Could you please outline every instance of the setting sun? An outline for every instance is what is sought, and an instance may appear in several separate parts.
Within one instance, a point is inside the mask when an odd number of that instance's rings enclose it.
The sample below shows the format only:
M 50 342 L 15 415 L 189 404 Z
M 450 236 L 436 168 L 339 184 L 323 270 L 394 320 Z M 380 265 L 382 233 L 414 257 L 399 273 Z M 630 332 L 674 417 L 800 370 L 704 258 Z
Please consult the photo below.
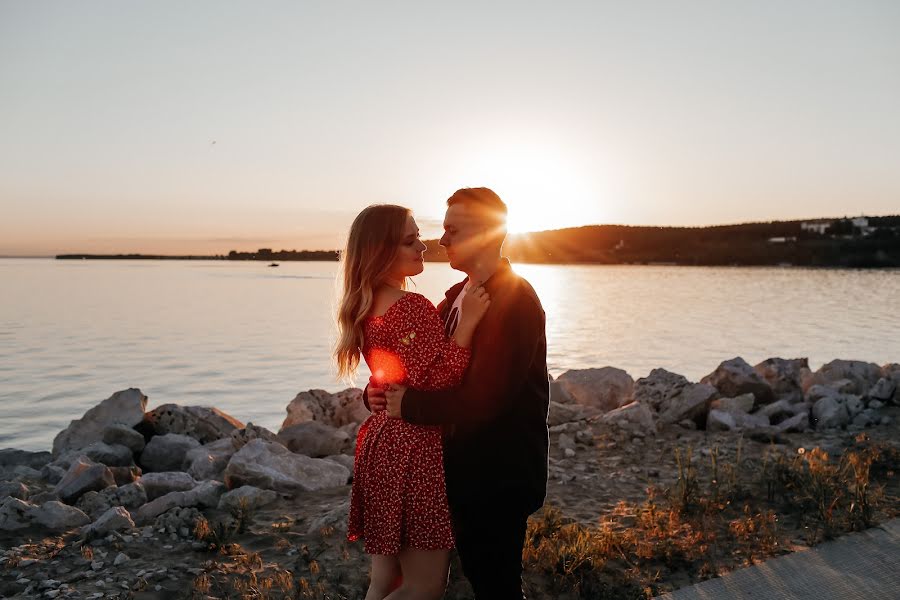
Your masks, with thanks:
M 605 212 L 603 206 L 605 193 L 591 183 L 595 178 L 587 178 L 574 157 L 578 155 L 573 150 L 548 143 L 510 143 L 481 145 L 481 150 L 469 153 L 465 157 L 460 180 L 489 187 L 498 193 L 509 207 L 508 230 L 513 234 L 601 223 Z

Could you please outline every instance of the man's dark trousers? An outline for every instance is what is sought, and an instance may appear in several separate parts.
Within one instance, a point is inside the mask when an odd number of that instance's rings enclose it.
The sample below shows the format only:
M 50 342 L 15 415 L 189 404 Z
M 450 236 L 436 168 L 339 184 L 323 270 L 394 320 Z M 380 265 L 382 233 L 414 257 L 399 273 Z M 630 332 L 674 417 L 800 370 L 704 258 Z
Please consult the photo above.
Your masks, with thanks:
M 477 502 L 451 503 L 451 511 L 456 545 L 464 574 L 472 586 L 477 600 L 522 600 L 524 596 L 522 590 L 522 555 L 528 516 L 528 511 L 511 507 L 506 503 L 485 499 Z

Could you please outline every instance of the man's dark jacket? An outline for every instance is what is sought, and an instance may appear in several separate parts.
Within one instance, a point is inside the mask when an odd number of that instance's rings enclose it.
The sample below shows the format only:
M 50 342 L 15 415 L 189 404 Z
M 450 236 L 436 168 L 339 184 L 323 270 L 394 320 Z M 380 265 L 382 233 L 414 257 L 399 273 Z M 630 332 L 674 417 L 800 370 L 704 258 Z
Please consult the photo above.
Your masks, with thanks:
M 543 503 L 546 494 L 549 436 L 547 421 L 549 402 L 549 387 L 546 357 L 545 313 L 532 285 L 512 271 L 508 260 L 503 258 L 498 270 L 483 284 L 491 299 L 491 306 L 477 327 L 471 346 L 471 360 L 460 386 L 451 390 L 432 392 L 408 389 L 402 400 L 402 417 L 412 424 L 444 426 L 444 459 L 450 505 L 475 502 L 490 496 L 508 498 L 529 512 L 537 510 Z M 468 279 L 451 288 L 437 308 L 444 320 Z

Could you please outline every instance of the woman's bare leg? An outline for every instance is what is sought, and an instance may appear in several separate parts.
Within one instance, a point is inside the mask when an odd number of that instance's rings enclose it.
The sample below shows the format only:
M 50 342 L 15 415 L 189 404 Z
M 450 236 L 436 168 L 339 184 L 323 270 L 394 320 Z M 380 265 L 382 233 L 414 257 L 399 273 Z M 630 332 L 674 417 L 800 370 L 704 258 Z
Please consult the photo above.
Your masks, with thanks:
M 403 578 L 402 584 L 385 599 L 388 600 L 439 600 L 445 592 L 448 578 L 450 559 L 450 553 L 446 550 L 427 550 L 405 549 L 398 556 Z
M 401 576 L 400 563 L 397 556 L 389 555 L 372 555 L 371 568 L 371 576 L 370 585 L 364 600 L 382 600 L 398 587 Z

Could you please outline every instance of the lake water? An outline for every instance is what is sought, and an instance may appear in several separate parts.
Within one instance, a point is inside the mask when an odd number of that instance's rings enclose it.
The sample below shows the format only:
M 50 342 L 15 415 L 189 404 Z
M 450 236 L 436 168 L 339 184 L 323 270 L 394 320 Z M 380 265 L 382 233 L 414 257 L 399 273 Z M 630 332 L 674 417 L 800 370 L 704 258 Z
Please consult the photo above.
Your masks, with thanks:
M 290 401 L 298 392 L 316 387 L 334 391 L 348 386 L 336 380 L 331 360 L 336 263 L 287 262 L 274 269 L 261 262 L 0 259 L 0 447 L 48 450 L 56 433 L 113 392 L 135 386 L 149 397 L 149 408 L 165 403 L 214 405 L 243 421 L 251 421 L 277 431 Z M 627 370 L 635 380 L 660 366 L 699 381 L 722 361 L 740 355 L 753 365 L 769 357 L 808 357 L 813 370 L 835 358 L 900 363 L 900 271 L 823 270 L 788 268 L 725 268 L 649 266 L 571 266 L 515 265 L 515 270 L 533 282 L 547 313 L 548 359 L 552 376 L 571 368 L 614 366 Z M 463 277 L 446 265 L 429 263 L 414 288 L 437 303 L 445 289 Z M 365 382 L 369 373 L 361 371 L 356 382 Z

